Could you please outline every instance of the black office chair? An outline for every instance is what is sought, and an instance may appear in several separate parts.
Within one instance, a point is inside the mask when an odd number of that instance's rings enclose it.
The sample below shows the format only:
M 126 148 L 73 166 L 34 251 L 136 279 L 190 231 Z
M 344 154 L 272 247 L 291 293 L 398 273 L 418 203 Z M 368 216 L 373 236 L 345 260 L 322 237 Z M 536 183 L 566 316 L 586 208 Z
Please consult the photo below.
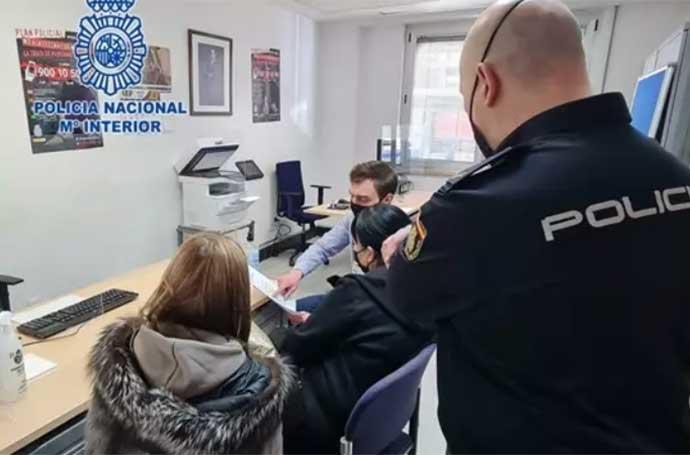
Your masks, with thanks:
M 297 258 L 308 247 L 307 238 L 307 225 L 311 230 L 316 228 L 316 221 L 326 218 L 325 216 L 313 215 L 303 212 L 310 207 L 305 207 L 305 193 L 303 183 L 300 161 L 289 161 L 276 164 L 276 171 L 278 187 L 278 195 L 277 212 L 278 216 L 286 218 L 298 224 L 302 229 L 299 246 L 290 258 L 290 266 L 294 266 Z M 324 192 L 325 189 L 331 189 L 331 186 L 319 185 L 311 185 L 312 188 L 316 188 L 318 192 L 318 205 L 323 204 Z

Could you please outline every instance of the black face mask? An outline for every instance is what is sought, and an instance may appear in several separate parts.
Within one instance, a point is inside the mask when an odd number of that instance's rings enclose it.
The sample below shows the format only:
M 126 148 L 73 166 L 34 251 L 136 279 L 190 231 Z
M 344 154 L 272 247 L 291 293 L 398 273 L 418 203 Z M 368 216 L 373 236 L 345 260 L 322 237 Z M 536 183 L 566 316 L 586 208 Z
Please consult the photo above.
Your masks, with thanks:
M 355 217 L 359 215 L 359 213 L 363 211 L 367 207 L 357 204 L 353 203 L 355 202 L 350 202 L 350 206 L 353 213 L 354 213 Z
M 469 119 L 477 145 L 485 158 L 489 158 L 497 153 L 489 144 L 485 136 L 478 127 L 474 121 L 473 114 L 473 109 L 477 88 L 478 90 L 479 78 L 476 74 L 470 102 Z M 488 42 L 482 58 L 479 63 L 484 63 L 487 57 L 498 32 L 508 17 L 524 0 L 519 0 L 511 7 L 501 19 L 497 25 Z

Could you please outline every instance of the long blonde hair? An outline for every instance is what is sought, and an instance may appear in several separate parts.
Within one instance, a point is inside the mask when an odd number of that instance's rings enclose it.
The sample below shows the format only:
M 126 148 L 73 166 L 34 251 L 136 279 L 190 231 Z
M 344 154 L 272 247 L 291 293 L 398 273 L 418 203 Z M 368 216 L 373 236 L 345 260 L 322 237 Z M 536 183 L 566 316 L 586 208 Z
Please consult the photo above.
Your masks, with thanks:
M 237 243 L 218 234 L 202 233 L 191 238 L 184 243 L 166 270 L 159 285 L 142 309 L 140 314 L 153 330 L 158 330 L 160 323 L 173 323 L 192 328 L 205 330 L 235 338 L 244 342 L 248 341 L 251 323 L 250 292 L 250 283 L 245 253 Z

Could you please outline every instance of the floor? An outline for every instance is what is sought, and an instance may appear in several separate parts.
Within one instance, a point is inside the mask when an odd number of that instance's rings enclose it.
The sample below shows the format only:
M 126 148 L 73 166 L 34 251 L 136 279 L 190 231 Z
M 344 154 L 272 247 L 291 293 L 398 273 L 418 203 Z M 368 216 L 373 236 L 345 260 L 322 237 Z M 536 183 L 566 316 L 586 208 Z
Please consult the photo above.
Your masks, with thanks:
M 418 455 L 440 455 L 446 453 L 446 444 L 439 426 L 436 411 L 438 401 L 436 383 L 436 360 L 434 355 L 425 373 L 422 383 L 422 394 L 420 414 L 419 442 Z M 348 249 L 331 260 L 330 265 L 321 267 L 303 279 L 296 294 L 296 298 L 327 292 L 331 286 L 326 282 L 326 278 L 332 275 L 345 275 L 351 271 L 350 253 Z M 266 276 L 275 277 L 290 270 L 288 260 L 291 252 L 286 252 L 279 256 L 262 261 L 260 268 Z

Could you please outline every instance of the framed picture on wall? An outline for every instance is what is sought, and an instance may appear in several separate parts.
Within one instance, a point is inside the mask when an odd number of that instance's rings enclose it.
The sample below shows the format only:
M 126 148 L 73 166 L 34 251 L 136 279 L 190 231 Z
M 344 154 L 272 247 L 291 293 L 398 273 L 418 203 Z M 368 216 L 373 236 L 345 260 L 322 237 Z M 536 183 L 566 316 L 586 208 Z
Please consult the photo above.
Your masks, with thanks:
M 188 30 L 189 64 L 190 94 L 190 115 L 232 115 L 233 85 L 232 39 L 225 37 L 210 34 L 194 30 Z

